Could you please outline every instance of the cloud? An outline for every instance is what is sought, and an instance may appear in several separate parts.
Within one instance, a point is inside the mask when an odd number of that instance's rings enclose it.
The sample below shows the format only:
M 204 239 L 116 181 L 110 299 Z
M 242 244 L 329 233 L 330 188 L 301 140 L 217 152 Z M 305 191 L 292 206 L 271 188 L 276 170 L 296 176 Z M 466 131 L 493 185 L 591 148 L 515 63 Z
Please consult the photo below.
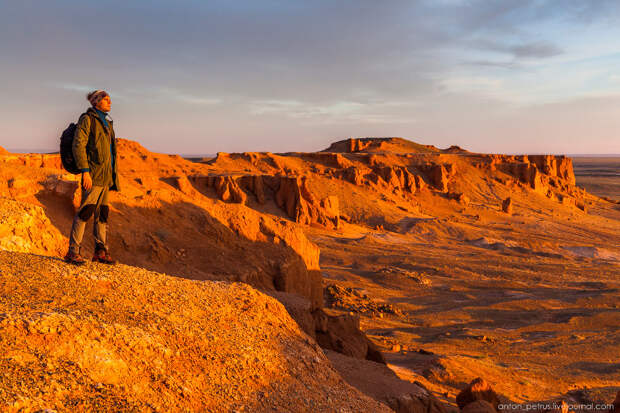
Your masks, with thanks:
M 508 50 L 512 52 L 515 58 L 549 58 L 563 53 L 562 49 L 556 45 L 544 41 L 535 42 L 511 46 Z
M 464 61 L 463 63 L 467 65 L 479 66 L 488 67 L 494 67 L 508 69 L 514 69 L 520 67 L 520 64 L 513 60 L 511 61 L 503 61 L 481 60 L 473 60 L 471 61 Z
M 59 84 L 54 85 L 59 88 L 71 91 L 75 91 L 79 92 L 88 93 L 96 89 L 95 87 L 91 86 L 66 83 L 63 83 Z
M 54 98 L 41 95 L 41 85 L 52 86 L 83 103 L 86 92 L 102 87 L 124 102 L 115 108 L 126 122 L 119 122 L 138 138 L 147 129 L 139 114 L 176 120 L 152 129 L 152 140 L 165 139 L 183 124 L 187 142 L 200 150 L 210 136 L 214 141 L 226 135 L 252 143 L 258 134 L 278 142 L 291 134 L 348 134 L 348 130 L 377 134 L 398 123 L 401 134 L 426 124 L 425 134 L 445 127 L 445 135 L 456 133 L 448 124 L 461 113 L 488 112 L 505 107 L 553 102 L 618 90 L 619 57 L 599 58 L 617 51 L 620 3 L 616 0 L 392 0 L 384 3 L 373 0 L 289 0 L 189 1 L 179 5 L 164 1 L 140 2 L 109 0 L 105 9 L 94 3 L 65 0 L 60 3 L 42 2 L 33 10 L 29 2 L 9 2 L 0 15 L 0 38 L 12 41 L 0 43 L 0 55 L 9 57 L 1 64 L 4 77 L 15 81 L 0 83 L 0 119 L 5 126 L 14 121 L 16 113 L 28 113 L 33 105 L 55 106 Z M 481 117 L 478 124 L 469 126 L 482 132 L 489 127 Z M 32 125 L 31 136 L 44 135 Z M 38 30 L 23 31 L 24 22 Z
M 271 115 L 282 116 L 303 121 L 312 121 L 318 124 L 357 122 L 373 124 L 413 123 L 414 119 L 411 115 L 405 116 L 392 110 L 397 107 L 410 106 L 409 102 L 386 102 L 364 103 L 352 101 L 338 101 L 319 104 L 294 100 L 264 100 L 252 102 L 249 106 L 249 113 L 255 116 Z
M 216 98 L 202 97 L 193 96 L 182 94 L 177 94 L 172 97 L 181 102 L 197 105 L 215 105 L 221 103 L 221 99 Z
M 480 50 L 503 54 L 509 56 L 515 64 L 520 60 L 527 59 L 544 59 L 556 56 L 565 53 L 563 49 L 549 41 L 540 40 L 527 42 L 515 43 L 506 40 L 502 41 L 495 39 L 483 38 L 485 39 L 476 39 L 471 45 Z

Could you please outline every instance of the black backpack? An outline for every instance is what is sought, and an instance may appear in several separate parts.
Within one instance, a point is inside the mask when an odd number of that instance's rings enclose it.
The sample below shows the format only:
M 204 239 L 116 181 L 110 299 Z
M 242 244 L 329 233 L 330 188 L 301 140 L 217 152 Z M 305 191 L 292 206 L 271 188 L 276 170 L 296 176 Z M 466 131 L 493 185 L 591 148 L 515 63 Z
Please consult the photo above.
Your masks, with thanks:
M 73 142 L 77 124 L 71 123 L 63 132 L 60 139 L 60 155 L 63 167 L 68 172 L 74 174 L 80 174 L 81 172 L 76 163 L 73 153 Z M 91 122 L 91 135 L 92 133 L 92 127 L 94 122 Z

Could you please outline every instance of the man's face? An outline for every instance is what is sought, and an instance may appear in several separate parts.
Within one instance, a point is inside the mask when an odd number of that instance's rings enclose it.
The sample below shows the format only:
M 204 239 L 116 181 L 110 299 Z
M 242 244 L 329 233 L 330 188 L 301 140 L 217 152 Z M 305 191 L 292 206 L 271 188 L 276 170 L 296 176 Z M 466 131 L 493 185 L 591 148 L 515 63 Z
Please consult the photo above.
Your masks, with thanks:
M 106 96 L 100 100 L 96 107 L 98 109 L 104 112 L 109 112 L 111 108 L 111 98 L 108 96 Z

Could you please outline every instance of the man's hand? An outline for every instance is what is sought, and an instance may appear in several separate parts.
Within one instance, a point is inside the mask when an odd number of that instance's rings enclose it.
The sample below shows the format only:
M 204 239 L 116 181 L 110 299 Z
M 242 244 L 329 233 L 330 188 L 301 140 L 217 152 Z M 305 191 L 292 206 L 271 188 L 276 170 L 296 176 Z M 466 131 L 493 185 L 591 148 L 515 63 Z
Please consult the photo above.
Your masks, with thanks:
M 87 171 L 82 173 L 82 187 L 87 191 L 89 191 L 92 187 L 92 179 L 89 172 Z

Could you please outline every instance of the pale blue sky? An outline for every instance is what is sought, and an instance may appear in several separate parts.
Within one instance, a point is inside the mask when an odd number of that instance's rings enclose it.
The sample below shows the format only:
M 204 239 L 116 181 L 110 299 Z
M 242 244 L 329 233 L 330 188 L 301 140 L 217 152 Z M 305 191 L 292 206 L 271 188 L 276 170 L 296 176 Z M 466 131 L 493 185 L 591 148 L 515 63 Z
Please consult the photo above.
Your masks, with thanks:
M 456 144 L 475 151 L 519 153 L 620 153 L 620 2 L 601 0 L 512 0 L 492 1 L 470 0 L 319 0 L 111 1 L 104 2 L 65 0 L 50 2 L 27 0 L 0 0 L 0 147 L 55 149 L 60 131 L 89 105 L 84 96 L 89 89 L 104 88 L 111 94 L 117 136 L 139 141 L 150 150 L 173 153 L 214 153 L 218 151 L 313 151 L 325 148 L 333 141 L 353 136 L 403 136 L 422 143 L 445 147 Z

